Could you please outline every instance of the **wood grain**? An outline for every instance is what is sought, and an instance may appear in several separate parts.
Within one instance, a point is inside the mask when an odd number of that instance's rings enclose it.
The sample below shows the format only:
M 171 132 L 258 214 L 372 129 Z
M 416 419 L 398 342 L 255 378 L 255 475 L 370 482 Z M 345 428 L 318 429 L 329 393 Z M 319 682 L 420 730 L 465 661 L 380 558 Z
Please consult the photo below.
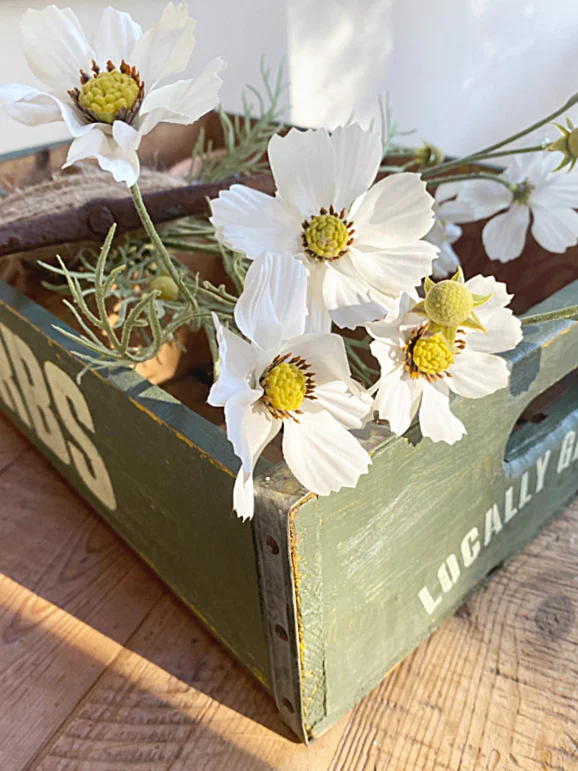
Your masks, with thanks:
M 578 501 L 508 566 L 342 720 L 308 749 L 294 741 L 278 718 L 273 701 L 65 484 L 6 422 L 0 418 L 0 767 L 4 771 L 261 771 L 265 769 L 296 771 L 571 771 L 578 767 Z
M 395 671 L 354 710 L 330 769 L 386 769 L 390 771 L 471 770 L 570 771 L 578 768 L 578 542 L 578 501 L 542 534 L 504 570 L 497 573 L 487 585 Z
M 138 559 L 86 506 L 66 485 L 40 456 L 2 419 L 0 426 L 0 466 L 12 447 L 17 455 L 0 472 L 0 690 L 2 697 L 0 716 L 0 769 L 10 771 L 25 768 L 30 755 L 35 754 L 66 717 L 81 697 L 116 656 L 123 643 L 158 600 L 163 590 Z

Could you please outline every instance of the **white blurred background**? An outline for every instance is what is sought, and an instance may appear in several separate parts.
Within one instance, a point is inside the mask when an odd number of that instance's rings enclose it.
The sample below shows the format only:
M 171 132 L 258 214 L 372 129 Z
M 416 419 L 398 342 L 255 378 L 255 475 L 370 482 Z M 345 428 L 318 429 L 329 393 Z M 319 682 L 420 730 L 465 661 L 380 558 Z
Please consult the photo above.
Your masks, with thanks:
M 446 153 L 459 154 L 514 132 L 562 104 L 578 87 L 578 0 L 240 0 L 192 0 L 187 2 L 192 16 L 197 19 L 197 46 L 187 74 L 192 76 L 211 58 L 220 54 L 229 64 L 221 97 L 226 110 L 239 110 L 241 88 L 247 83 L 258 84 L 260 54 L 275 68 L 284 56 L 291 84 L 287 119 L 298 124 L 332 128 L 347 119 L 355 108 L 357 118 L 367 120 L 377 112 L 377 97 L 388 89 L 396 118 L 404 129 L 418 128 L 416 136 L 440 145 Z M 39 0 L 0 0 L 0 69 L 2 81 L 36 83 L 27 68 L 20 45 L 19 20 L 28 7 L 42 8 L 50 3 Z M 59 124 L 29 129 L 0 114 L 0 153 L 66 138 L 65 126 Z M 156 21 L 166 0 L 116 0 L 115 7 L 131 12 L 145 29 Z M 111 3 L 99 0 L 71 0 L 59 4 L 72 6 L 87 30 L 94 28 L 101 10 Z

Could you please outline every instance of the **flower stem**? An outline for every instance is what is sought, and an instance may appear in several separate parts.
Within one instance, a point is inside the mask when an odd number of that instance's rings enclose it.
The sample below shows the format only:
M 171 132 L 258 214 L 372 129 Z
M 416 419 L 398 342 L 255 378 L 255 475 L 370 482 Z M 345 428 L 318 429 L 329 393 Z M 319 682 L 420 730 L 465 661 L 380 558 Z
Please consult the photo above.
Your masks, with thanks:
M 511 190 L 511 183 L 507 180 L 500 176 L 487 173 L 472 173 L 470 174 L 461 174 L 436 177 L 426 180 L 427 186 L 431 187 L 446 183 L 470 180 L 480 180 L 478 179 L 493 181 L 501 184 Z
M 525 316 L 520 319 L 522 325 L 524 326 L 556 320 L 566 319 L 573 320 L 578 320 L 578 305 L 568 306 L 568 307 L 544 313 Z
M 184 280 L 184 275 L 182 271 L 177 270 L 173 260 L 168 252 L 149 215 L 144 203 L 140 189 L 136 183 L 130 189 L 137 212 L 145 230 L 153 245 L 167 273 L 176 283 L 183 295 L 195 309 L 197 304 L 194 298 Z
M 508 149 L 507 148 L 496 152 L 488 153 L 483 156 L 483 160 L 491 159 L 510 155 L 530 153 L 531 152 L 539 152 L 544 151 L 547 143 L 522 148 Z
M 446 171 L 470 162 L 477 162 L 486 158 L 495 151 L 523 137 L 546 124 L 552 121 L 578 103 L 578 93 L 576 93 L 560 108 L 542 119 L 521 131 L 503 140 L 474 153 L 463 157 L 454 161 L 450 161 L 427 170 L 422 173 L 422 177 L 426 179 L 433 174 Z

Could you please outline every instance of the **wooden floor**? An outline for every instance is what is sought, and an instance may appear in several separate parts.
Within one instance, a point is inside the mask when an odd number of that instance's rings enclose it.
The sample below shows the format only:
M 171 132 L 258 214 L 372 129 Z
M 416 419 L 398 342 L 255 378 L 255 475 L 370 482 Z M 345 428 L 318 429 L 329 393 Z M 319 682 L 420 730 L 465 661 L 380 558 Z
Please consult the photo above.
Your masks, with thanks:
M 274 703 L 222 649 L 134 555 L 1 417 L 0 420 L 0 771 L 109 771 L 294 770 L 491 771 L 570 771 L 578 766 L 578 504 L 573 506 L 409 658 L 342 721 L 308 749 L 295 742 L 276 715 Z

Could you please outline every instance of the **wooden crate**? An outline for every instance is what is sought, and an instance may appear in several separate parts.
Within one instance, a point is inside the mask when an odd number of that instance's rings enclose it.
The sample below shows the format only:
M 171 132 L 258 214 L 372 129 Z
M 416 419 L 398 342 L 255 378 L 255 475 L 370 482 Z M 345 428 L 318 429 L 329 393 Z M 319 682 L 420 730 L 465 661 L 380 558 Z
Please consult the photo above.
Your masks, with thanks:
M 468 435 L 454 448 L 424 440 L 414 425 L 403 438 L 393 437 L 383 425 L 369 424 L 362 441 L 373 456 L 373 466 L 356 488 L 319 499 L 299 486 L 283 463 L 259 462 L 256 478 L 256 517 L 251 524 L 241 522 L 231 511 L 232 491 L 238 463 L 222 429 L 133 372 L 124 370 L 108 376 L 90 371 L 78 386 L 75 379 L 83 364 L 75 354 L 78 349 L 56 329 L 57 317 L 8 285 L 0 283 L 0 405 L 3 411 L 248 669 L 273 694 L 282 717 L 304 742 L 317 736 L 351 706 L 459 606 L 488 575 L 516 553 L 570 501 L 578 487 L 578 383 L 573 374 L 578 363 L 578 324 L 565 320 L 527 329 L 523 343 L 506 357 L 512 370 L 510 387 L 480 401 L 456 399 L 452 410 L 467 425 Z M 536 307 L 542 310 L 578 302 L 578 281 L 568 284 Z M 531 256 L 514 264 L 519 273 L 533 265 Z

